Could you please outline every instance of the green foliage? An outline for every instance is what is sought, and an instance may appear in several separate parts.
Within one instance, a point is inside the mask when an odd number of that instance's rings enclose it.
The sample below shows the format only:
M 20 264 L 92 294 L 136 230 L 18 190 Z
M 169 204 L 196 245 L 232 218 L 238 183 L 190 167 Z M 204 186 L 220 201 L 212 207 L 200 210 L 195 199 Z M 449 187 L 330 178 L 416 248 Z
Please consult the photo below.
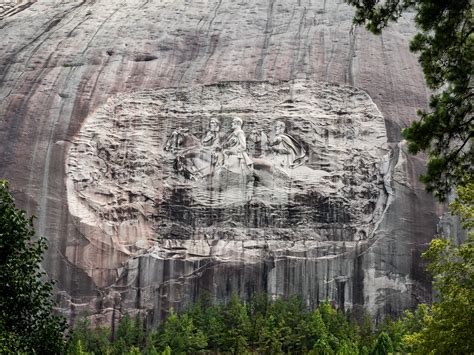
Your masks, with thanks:
M 465 186 L 461 186 L 457 188 L 457 197 L 450 205 L 450 209 L 453 214 L 459 216 L 462 227 L 471 234 L 474 227 L 474 183 L 471 179 Z
M 77 355 L 88 355 L 91 354 L 85 351 L 84 352 L 84 347 L 81 340 L 79 338 L 76 342 L 71 345 L 70 353 Z
M 474 218 L 474 184 L 470 182 L 465 186 L 457 188 L 458 197 L 450 206 L 451 211 L 459 216 L 462 224 L 468 233 L 467 239 L 459 245 L 444 239 L 436 239 L 432 241 L 428 250 L 423 255 L 430 263 L 428 269 L 433 273 L 435 280 L 434 285 L 437 292 L 437 299 L 431 307 L 421 304 L 414 313 L 406 311 L 398 321 L 389 321 L 381 327 L 390 337 L 395 352 L 419 354 L 438 354 L 453 353 L 460 354 L 474 353 L 474 341 L 471 335 L 471 330 L 474 318 L 474 234 L 472 229 Z
M 250 332 L 251 325 L 248 313 L 247 305 L 241 302 L 235 294 L 224 311 L 224 326 L 226 330 L 224 337 L 226 340 L 223 345 L 223 349 L 227 350 L 233 353 L 244 353 L 248 351 L 248 345 L 247 336 Z
M 128 354 L 131 355 L 141 355 L 141 352 L 139 348 L 135 346 L 132 346 L 129 351 Z
M 93 329 L 87 318 L 85 318 L 78 321 L 75 326 L 74 330 L 69 338 L 67 349 L 67 354 L 76 355 L 80 354 L 109 353 L 110 343 L 110 329 L 98 327 Z M 120 342 L 116 343 L 120 345 Z
M 52 354 L 61 352 L 64 344 L 63 335 L 66 325 L 62 318 L 53 314 L 54 303 L 52 299 L 52 282 L 48 281 L 45 273 L 40 270 L 43 252 L 47 249 L 45 238 L 33 241 L 35 234 L 32 217 L 28 218 L 25 212 L 15 207 L 13 199 L 8 190 L 8 184 L 4 181 L 0 181 L 0 290 L 0 349 L 6 353 L 45 353 Z
M 300 299 L 296 298 L 285 300 L 269 301 L 266 296 L 257 296 L 248 303 L 243 302 L 235 296 L 226 304 L 212 305 L 208 303 L 197 303 L 179 314 L 170 309 L 169 317 L 155 329 L 145 335 L 140 319 L 123 316 L 114 337 L 108 329 L 98 327 L 92 328 L 86 320 L 78 322 L 69 339 L 67 354 L 76 355 L 111 354 L 145 354 L 149 355 L 195 353 L 230 353 L 237 354 L 260 353 L 282 354 L 287 353 L 334 354 L 340 355 L 359 354 L 369 355 L 395 353 L 412 353 L 416 354 L 433 353 L 471 353 L 472 348 L 467 346 L 466 338 L 450 339 L 451 333 L 437 333 L 439 329 L 429 328 L 438 325 L 435 306 L 432 311 L 428 306 L 422 305 L 413 313 L 408 311 L 397 321 L 388 320 L 377 329 L 373 329 L 369 316 L 365 315 L 360 323 L 352 322 L 350 316 L 334 308 L 326 301 L 314 310 L 308 310 Z M 468 337 L 470 329 L 468 325 L 471 320 L 465 315 L 461 325 L 466 328 L 462 337 Z M 470 309 L 462 308 L 467 314 Z M 455 317 L 462 317 L 458 312 Z
M 416 24 L 419 30 L 411 42 L 410 49 L 418 54 L 427 84 L 434 92 L 430 100 L 430 112 L 419 111 L 420 120 L 403 131 L 411 153 L 428 152 L 427 172 L 421 179 L 425 184 L 428 191 L 433 192 L 443 202 L 455 186 L 459 197 L 450 205 L 451 211 L 459 216 L 462 224 L 468 233 L 467 240 L 458 246 L 446 239 L 434 239 L 424 256 L 430 263 L 428 268 L 433 274 L 438 298 L 431 308 L 421 305 L 415 313 L 406 312 L 404 318 L 387 326 L 396 351 L 424 354 L 474 353 L 474 341 L 470 333 L 474 320 L 474 234 L 474 195 L 473 172 L 474 167 L 473 124 L 473 92 L 472 79 L 474 60 L 473 2 L 469 0 L 448 0 L 444 1 L 428 0 L 345 0 L 356 8 L 354 23 L 365 26 L 370 32 L 379 33 L 392 21 L 397 21 L 406 10 L 414 10 Z
M 156 346 L 161 349 L 166 350 L 166 347 L 173 349 L 173 353 L 177 353 L 196 352 L 207 347 L 207 339 L 203 331 L 197 328 L 194 324 L 192 316 L 186 313 L 179 317 L 171 308 L 169 318 L 164 324 L 157 338 Z
M 417 353 L 423 353 L 432 352 L 436 354 L 453 353 L 474 353 L 474 341 L 471 330 L 474 323 L 474 234 L 472 229 L 474 218 L 474 184 L 469 182 L 466 186 L 457 188 L 458 198 L 451 205 L 451 210 L 459 215 L 464 228 L 469 228 L 466 241 L 459 245 L 455 244 L 448 240 L 442 239 L 433 239 L 428 250 L 423 256 L 430 261 L 429 270 L 433 273 L 435 280 L 434 285 L 438 293 L 438 300 L 434 302 L 430 313 L 426 312 L 423 315 L 422 326 L 415 329 L 404 337 L 405 342 Z
M 243 302 L 234 295 L 227 304 L 212 305 L 208 299 L 204 299 L 179 314 L 172 309 L 167 320 L 145 336 L 136 336 L 135 324 L 142 324 L 136 319 L 122 316 L 114 341 L 110 333 L 101 328 L 92 329 L 86 321 L 79 322 L 70 338 L 68 354 L 136 354 L 141 353 L 151 355 L 164 354 L 201 353 L 229 353 L 238 354 L 261 353 L 280 354 L 289 353 L 336 354 L 340 355 L 381 353 L 384 349 L 390 349 L 394 343 L 401 343 L 403 334 L 396 333 L 403 328 L 403 321 L 388 322 L 384 329 L 385 333 L 382 337 L 379 330 L 375 330 L 368 324 L 369 316 L 365 316 L 362 325 L 352 321 L 350 316 L 332 307 L 327 301 L 314 310 L 309 310 L 300 298 L 281 299 L 271 302 L 266 295 L 257 295 L 249 302 Z
M 371 354 L 374 355 L 385 355 L 391 353 L 393 353 L 393 349 L 392 342 L 389 336 L 386 332 L 381 332 L 377 338 L 377 340 L 373 350 Z
M 414 123 L 402 133 L 409 143 L 409 149 L 412 154 L 424 151 L 428 153 L 427 173 L 421 177 L 428 191 L 433 192 L 442 202 L 454 186 L 465 186 L 473 175 L 474 164 L 473 129 L 473 94 L 472 78 L 474 63 L 473 3 L 469 0 L 447 0 L 443 1 L 427 0 L 345 0 L 356 8 L 354 23 L 358 25 L 365 25 L 368 30 L 378 34 L 392 21 L 397 21 L 407 9 L 415 12 L 415 22 L 419 30 L 411 42 L 410 49 L 418 55 L 428 86 L 436 92 L 430 98 L 430 112 L 419 111 L 420 120 Z
M 122 341 L 125 348 L 130 349 L 134 346 L 141 348 L 145 346 L 146 342 L 146 337 L 144 328 L 142 323 L 139 317 L 133 319 L 126 313 L 121 319 L 118 326 L 116 337 Z
M 381 327 L 381 331 L 385 332 L 390 337 L 394 353 L 413 353 L 415 348 L 406 342 L 405 336 L 412 334 L 421 330 L 424 326 L 425 317 L 430 313 L 430 308 L 424 304 L 420 304 L 414 313 L 406 310 L 400 319 L 396 321 L 389 319 L 387 319 Z
M 4 325 L 2 320 L 0 324 L 0 354 L 28 353 L 28 348 L 22 345 L 19 337 L 15 334 L 9 331 Z
M 142 322 L 139 317 L 133 318 L 126 314 L 120 319 L 117 329 L 116 334 L 112 334 L 110 328 L 98 327 L 93 328 L 87 318 L 83 318 L 76 322 L 74 329 L 70 335 L 67 350 L 67 354 L 73 355 L 84 354 L 141 354 L 141 348 L 147 355 L 156 355 L 160 354 L 153 345 L 148 346 L 147 336 Z
M 316 341 L 316 342 L 311 350 L 310 354 L 330 355 L 334 354 L 333 350 L 326 339 L 325 338 L 321 338 Z

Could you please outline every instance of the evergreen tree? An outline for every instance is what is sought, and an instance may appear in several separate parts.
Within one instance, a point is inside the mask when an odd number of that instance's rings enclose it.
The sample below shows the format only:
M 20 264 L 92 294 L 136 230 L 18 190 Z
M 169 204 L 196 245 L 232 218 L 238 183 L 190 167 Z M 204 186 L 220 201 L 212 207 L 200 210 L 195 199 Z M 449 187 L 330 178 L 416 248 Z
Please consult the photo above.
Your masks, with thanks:
M 118 340 L 123 340 L 124 345 L 127 350 L 134 346 L 140 348 L 144 347 L 145 343 L 145 334 L 143 324 L 138 316 L 132 319 L 129 314 L 125 314 L 120 320 L 118 327 L 116 336 Z
M 74 329 L 70 335 L 68 341 L 67 354 L 74 355 L 85 353 L 86 354 L 116 352 L 116 349 L 127 350 L 123 341 L 117 342 L 112 346 L 110 342 L 110 328 L 98 327 L 93 328 L 88 319 L 85 317 L 76 322 Z
M 310 354 L 321 355 L 333 355 L 334 353 L 333 349 L 332 349 L 327 340 L 328 339 L 318 339 L 310 353 Z
M 440 200 L 444 200 L 453 187 L 458 185 L 463 186 L 472 178 L 474 169 L 474 145 L 473 102 L 474 34 L 473 27 L 474 19 L 472 0 L 369 0 L 345 0 L 356 8 L 354 22 L 359 25 L 365 24 L 366 28 L 377 34 L 392 21 L 397 21 L 407 9 L 415 12 L 414 19 L 419 31 L 411 42 L 410 50 L 419 54 L 419 61 L 422 67 L 428 87 L 435 92 L 430 98 L 430 112 L 419 111 L 420 120 L 415 122 L 408 128 L 404 130 L 404 135 L 408 142 L 410 153 L 428 152 L 427 173 L 421 177 L 428 191 L 433 192 Z
M 426 151 L 428 155 L 427 173 L 421 178 L 428 190 L 433 192 L 442 202 L 455 186 L 459 197 L 450 208 L 460 216 L 468 233 L 467 240 L 460 245 L 455 245 L 444 238 L 433 240 L 425 256 L 430 262 L 429 270 L 435 275 L 435 286 L 439 292 L 430 313 L 427 307 L 420 306 L 416 316 L 408 314 L 401 322 L 405 349 L 417 353 L 474 353 L 474 346 L 470 331 L 474 322 L 473 290 L 474 238 L 472 230 L 474 226 L 474 192 L 473 177 L 474 163 L 473 82 L 472 77 L 474 65 L 474 24 L 473 2 L 469 0 L 369 0 L 345 0 L 357 8 L 354 22 L 359 25 L 364 24 L 371 32 L 378 33 L 391 21 L 397 21 L 406 10 L 415 10 L 414 18 L 419 31 L 411 42 L 410 49 L 417 53 L 428 85 L 434 92 L 430 101 L 431 112 L 419 112 L 420 119 L 403 131 L 411 153 Z
M 15 207 L 13 199 L 8 190 L 8 183 L 0 180 L 0 323 L 0 349 L 8 349 L 12 352 L 23 352 L 43 354 L 49 354 L 60 353 L 64 347 L 63 333 L 66 327 L 64 319 L 55 315 L 52 294 L 53 283 L 46 280 L 47 275 L 39 269 L 46 246 L 46 241 L 43 237 L 33 242 L 35 234 L 32 217 L 28 218 L 25 212 Z
M 204 326 L 199 329 L 205 329 L 208 339 L 209 349 L 216 350 L 225 348 L 226 336 L 226 328 L 224 320 L 224 307 L 220 305 L 218 305 L 211 307 L 207 308 L 205 312 L 205 321 Z
M 159 334 L 157 343 L 160 349 L 166 350 L 167 347 L 173 349 L 173 353 L 178 353 L 195 352 L 207 348 L 207 338 L 203 332 L 195 327 L 191 316 L 185 313 L 181 316 L 177 315 L 171 308 L 170 312 L 170 316 L 164 324 L 162 330 Z
M 228 305 L 224 314 L 224 319 L 226 330 L 224 347 L 227 350 L 238 354 L 243 353 L 248 351 L 248 342 L 247 337 L 251 332 L 251 323 L 249 318 L 247 306 L 239 300 L 238 295 L 233 295 Z
M 89 355 L 90 353 L 84 350 L 84 347 L 81 340 L 79 339 L 77 339 L 72 345 L 69 350 L 68 353 L 68 354 L 81 355 Z
M 327 343 L 328 336 L 328 332 L 325 324 L 322 317 L 319 309 L 317 309 L 312 313 L 310 321 L 310 332 L 309 334 L 312 339 L 314 343 L 320 340 L 326 343 Z M 313 348 L 314 346 L 316 344 L 313 344 Z
M 299 298 L 283 299 L 275 301 L 252 300 L 248 305 L 234 296 L 229 303 L 217 305 L 199 303 L 192 307 L 188 307 L 180 316 L 171 309 L 170 316 L 157 329 L 148 334 L 145 341 L 133 335 L 136 322 L 126 315 L 121 321 L 121 330 L 112 342 L 108 342 L 110 331 L 97 327 L 93 330 L 86 321 L 79 321 L 70 338 L 68 350 L 69 355 L 98 354 L 135 354 L 139 351 L 146 355 L 193 353 L 234 353 L 238 354 L 255 353 L 281 354 L 288 353 L 337 354 L 341 355 L 379 353 L 385 349 L 390 349 L 386 337 L 380 335 L 380 330 L 374 330 L 370 327 L 359 327 L 352 323 L 349 316 L 333 308 L 326 302 L 314 311 L 308 311 Z M 409 317 L 401 321 L 389 323 L 382 328 L 393 342 L 392 334 L 397 334 L 398 343 L 401 336 L 419 331 L 423 328 L 421 320 L 428 313 L 420 311 L 413 314 L 408 312 Z M 404 349 L 417 349 L 406 346 L 400 352 L 408 352 Z
M 372 355 L 386 355 L 392 353 L 393 353 L 393 348 L 391 340 L 389 336 L 386 332 L 381 332 L 377 338 L 374 348 L 371 354 Z

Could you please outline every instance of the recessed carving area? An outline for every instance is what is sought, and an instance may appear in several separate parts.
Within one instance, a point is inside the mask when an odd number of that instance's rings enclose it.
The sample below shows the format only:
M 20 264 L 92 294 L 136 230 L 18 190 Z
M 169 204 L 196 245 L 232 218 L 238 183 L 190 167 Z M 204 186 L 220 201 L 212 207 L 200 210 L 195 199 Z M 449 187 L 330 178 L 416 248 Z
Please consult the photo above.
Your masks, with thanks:
M 81 130 L 72 142 L 66 163 L 69 208 L 84 236 L 96 245 L 103 243 L 128 253 L 161 239 L 292 240 L 351 241 L 369 238 L 383 210 L 390 182 L 385 174 L 388 149 L 384 119 L 368 95 L 361 90 L 351 87 L 302 80 L 289 82 L 229 82 L 183 89 L 168 89 L 117 95 L 87 118 Z

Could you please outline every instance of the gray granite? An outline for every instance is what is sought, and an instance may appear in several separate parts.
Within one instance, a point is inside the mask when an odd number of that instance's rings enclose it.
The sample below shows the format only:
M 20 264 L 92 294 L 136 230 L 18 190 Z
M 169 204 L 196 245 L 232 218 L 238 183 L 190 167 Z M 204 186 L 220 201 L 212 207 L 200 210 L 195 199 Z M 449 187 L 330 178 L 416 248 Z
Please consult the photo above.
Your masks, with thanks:
M 42 1 L 26 4 L 1 20 L 0 65 L 0 177 L 9 179 L 18 203 L 36 216 L 38 233 L 48 236 L 50 247 L 43 267 L 58 281 L 57 290 L 63 311 L 72 316 L 85 310 L 107 323 L 124 309 L 147 313 L 152 324 L 171 306 L 179 309 L 206 291 L 222 302 L 235 292 L 244 297 L 263 290 L 276 297 L 301 294 L 311 306 L 327 297 L 343 308 L 363 307 L 380 317 L 431 299 L 430 279 L 423 270 L 420 254 L 436 231 L 437 218 L 442 212 L 417 179 L 424 166 L 423 156 L 410 157 L 399 131 L 415 118 L 416 109 L 426 106 L 427 93 L 417 59 L 408 51 L 408 41 L 415 31 L 407 18 L 377 37 L 351 26 L 352 10 L 341 1 L 256 1 L 252 2 L 151 0 L 105 1 Z M 186 129 L 202 145 L 212 117 L 218 119 L 223 141 L 232 134 L 232 119 L 241 116 L 250 158 L 257 161 L 245 175 L 226 165 L 218 149 L 216 166 L 209 163 L 212 152 L 198 145 L 190 151 L 163 148 L 175 130 Z M 275 122 L 284 121 L 287 135 L 295 139 L 294 157 L 282 162 L 275 149 L 259 147 L 257 135 L 275 143 Z M 294 168 L 290 168 L 302 146 L 304 153 Z

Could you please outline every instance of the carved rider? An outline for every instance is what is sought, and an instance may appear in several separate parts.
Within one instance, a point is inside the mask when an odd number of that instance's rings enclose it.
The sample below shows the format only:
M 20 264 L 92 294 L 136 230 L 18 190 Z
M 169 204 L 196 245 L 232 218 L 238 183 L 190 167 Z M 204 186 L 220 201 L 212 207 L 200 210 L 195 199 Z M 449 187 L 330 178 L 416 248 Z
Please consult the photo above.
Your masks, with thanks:
M 285 133 L 285 123 L 281 121 L 277 121 L 275 125 L 275 135 L 274 139 L 270 142 L 270 146 L 274 154 L 280 159 L 277 159 L 282 167 L 295 168 L 302 165 L 305 161 L 306 156 L 306 152 L 299 142 L 297 141 L 291 136 Z
M 240 166 L 243 166 L 250 170 L 253 166 L 253 162 L 248 155 L 246 151 L 247 147 L 245 134 L 242 129 L 242 120 L 238 117 L 233 120 L 231 125 L 233 132 L 228 136 L 227 140 L 224 145 L 224 153 L 226 161 L 231 160 L 230 157 L 235 155 L 238 159 Z
M 219 152 L 221 151 L 221 141 L 222 141 L 220 133 L 220 125 L 219 121 L 215 118 L 211 118 L 209 125 L 209 129 L 205 136 L 201 139 L 201 143 L 204 149 L 210 150 L 211 158 L 210 162 L 211 164 L 211 172 L 213 167 L 222 164 L 222 156 Z
M 250 134 L 249 134 L 247 139 L 248 145 L 248 150 L 252 157 L 262 157 L 267 149 L 268 149 L 268 138 L 264 131 L 258 131 L 257 129 L 253 129 Z
M 214 118 L 213 117 L 210 121 L 209 125 L 209 129 L 205 136 L 203 137 L 201 141 L 203 146 L 205 147 L 209 147 L 218 145 L 219 141 L 219 135 L 220 125 L 218 120 Z

